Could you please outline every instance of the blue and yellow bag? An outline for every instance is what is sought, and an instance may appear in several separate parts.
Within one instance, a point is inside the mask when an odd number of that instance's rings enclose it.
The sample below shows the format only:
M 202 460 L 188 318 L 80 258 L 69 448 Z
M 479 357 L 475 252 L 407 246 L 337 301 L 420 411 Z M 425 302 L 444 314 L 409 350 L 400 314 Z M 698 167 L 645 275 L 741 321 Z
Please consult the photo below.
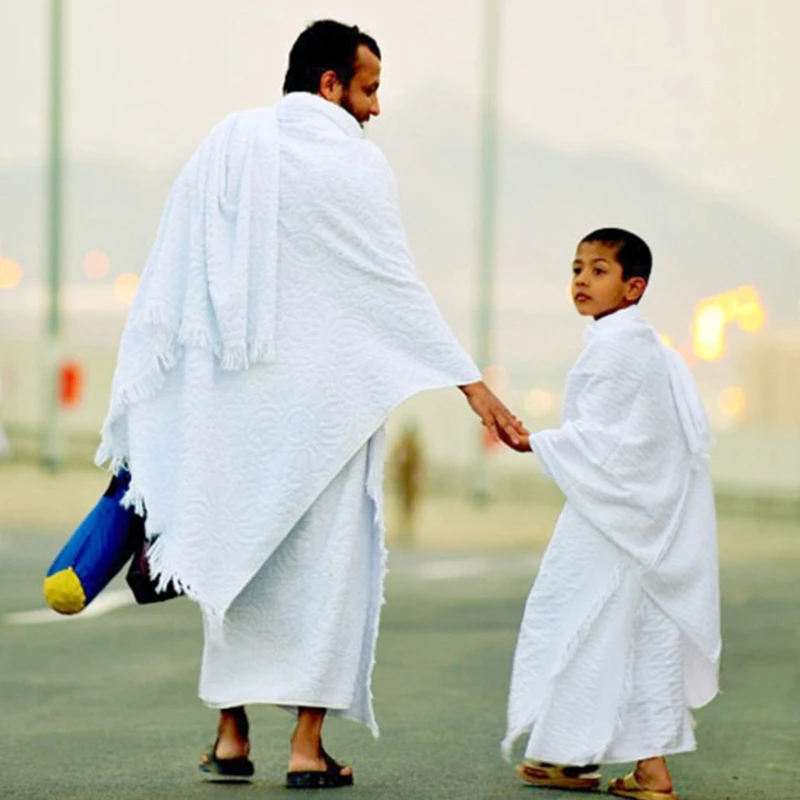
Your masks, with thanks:
M 130 483 L 130 473 L 122 471 L 113 477 L 106 492 L 62 549 L 48 570 L 44 583 L 44 595 L 49 606 L 59 613 L 68 615 L 82 612 L 118 573 L 131 558 L 143 539 L 136 522 L 140 520 L 132 508 L 123 508 L 120 503 Z

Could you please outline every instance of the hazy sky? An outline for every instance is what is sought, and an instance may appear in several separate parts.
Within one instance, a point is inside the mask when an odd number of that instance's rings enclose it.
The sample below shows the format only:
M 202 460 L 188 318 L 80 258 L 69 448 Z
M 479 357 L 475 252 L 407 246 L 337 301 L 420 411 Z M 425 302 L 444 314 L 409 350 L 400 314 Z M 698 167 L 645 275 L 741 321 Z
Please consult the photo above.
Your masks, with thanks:
M 503 0 L 502 109 L 535 138 L 564 149 L 622 150 L 655 165 L 676 179 L 727 197 L 800 244 L 800 153 L 800 56 L 796 50 L 800 19 L 798 0 L 636 0 Z M 234 109 L 277 100 L 289 46 L 307 21 L 325 16 L 356 22 L 376 36 L 384 51 L 383 113 L 399 113 L 407 96 L 433 90 L 457 91 L 474 105 L 479 94 L 481 3 L 476 0 L 78 0 L 66 0 L 68 149 L 72 155 L 108 156 L 156 167 L 182 160 L 217 119 Z M 0 163 L 40 159 L 45 150 L 47 7 L 45 0 L 0 0 Z M 437 107 L 429 108 L 429 124 L 437 125 Z

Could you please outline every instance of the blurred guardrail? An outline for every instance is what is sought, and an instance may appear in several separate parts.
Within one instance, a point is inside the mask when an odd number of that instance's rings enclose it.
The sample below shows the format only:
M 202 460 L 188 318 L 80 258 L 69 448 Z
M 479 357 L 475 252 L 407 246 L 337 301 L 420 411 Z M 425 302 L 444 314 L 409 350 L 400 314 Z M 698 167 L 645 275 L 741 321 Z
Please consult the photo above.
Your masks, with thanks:
M 796 490 L 791 487 L 758 488 L 727 484 L 723 481 L 715 481 L 715 492 L 717 508 L 720 515 L 781 520 L 800 520 L 800 487 Z M 555 485 L 537 471 L 510 467 L 505 463 L 491 463 L 489 470 L 489 489 L 492 502 L 526 502 L 558 506 L 563 502 L 563 497 Z M 470 466 L 437 460 L 426 465 L 425 491 L 431 495 L 461 497 L 470 495 L 473 484 L 473 475 Z M 63 437 L 63 469 L 93 469 L 93 455 L 98 443 L 98 436 L 73 432 Z M 41 437 L 35 428 L 9 424 L 6 429 L 13 448 L 12 460 L 22 463 L 36 463 L 39 459 Z M 391 473 L 387 471 L 387 480 L 391 480 Z

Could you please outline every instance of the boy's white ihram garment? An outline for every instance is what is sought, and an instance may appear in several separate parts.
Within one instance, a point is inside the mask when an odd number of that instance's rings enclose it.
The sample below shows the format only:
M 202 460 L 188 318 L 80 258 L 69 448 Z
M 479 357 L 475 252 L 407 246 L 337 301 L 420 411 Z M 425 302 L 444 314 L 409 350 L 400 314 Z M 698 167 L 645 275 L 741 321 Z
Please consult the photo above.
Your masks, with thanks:
M 202 607 L 207 636 L 200 693 L 210 705 L 236 705 L 252 701 L 329 706 L 376 729 L 369 688 L 383 587 L 384 555 L 381 500 L 382 428 L 390 410 L 417 391 L 477 382 L 480 373 L 453 336 L 415 272 L 400 220 L 393 175 L 379 148 L 364 139 L 357 121 L 342 108 L 310 94 L 289 94 L 275 107 L 234 114 L 215 128 L 176 180 L 124 334 L 98 461 L 129 466 L 133 477 L 127 501 L 146 511 L 151 567 L 164 585 L 172 579 Z
M 568 377 L 562 428 L 531 435 L 531 448 L 567 499 L 527 603 L 513 665 L 504 751 L 507 756 L 519 735 L 530 734 L 525 755 L 532 759 L 572 765 L 621 762 L 691 750 L 695 747 L 690 710 L 708 704 L 718 692 L 718 669 L 721 650 L 716 519 L 708 466 L 711 441 L 707 421 L 693 378 L 678 354 L 664 345 L 635 307 L 605 317 L 589 328 L 585 349 Z

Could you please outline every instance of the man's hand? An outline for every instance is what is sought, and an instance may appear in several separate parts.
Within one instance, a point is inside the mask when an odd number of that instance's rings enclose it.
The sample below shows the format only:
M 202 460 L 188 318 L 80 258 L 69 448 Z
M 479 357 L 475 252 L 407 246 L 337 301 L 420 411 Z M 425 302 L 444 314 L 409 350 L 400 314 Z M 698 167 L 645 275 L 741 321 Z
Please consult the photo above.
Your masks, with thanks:
M 511 448 L 523 452 L 530 451 L 529 432 L 520 420 L 508 410 L 483 381 L 459 387 L 465 395 L 472 409 L 481 419 L 482 423 L 489 431 L 493 438 L 502 441 Z

